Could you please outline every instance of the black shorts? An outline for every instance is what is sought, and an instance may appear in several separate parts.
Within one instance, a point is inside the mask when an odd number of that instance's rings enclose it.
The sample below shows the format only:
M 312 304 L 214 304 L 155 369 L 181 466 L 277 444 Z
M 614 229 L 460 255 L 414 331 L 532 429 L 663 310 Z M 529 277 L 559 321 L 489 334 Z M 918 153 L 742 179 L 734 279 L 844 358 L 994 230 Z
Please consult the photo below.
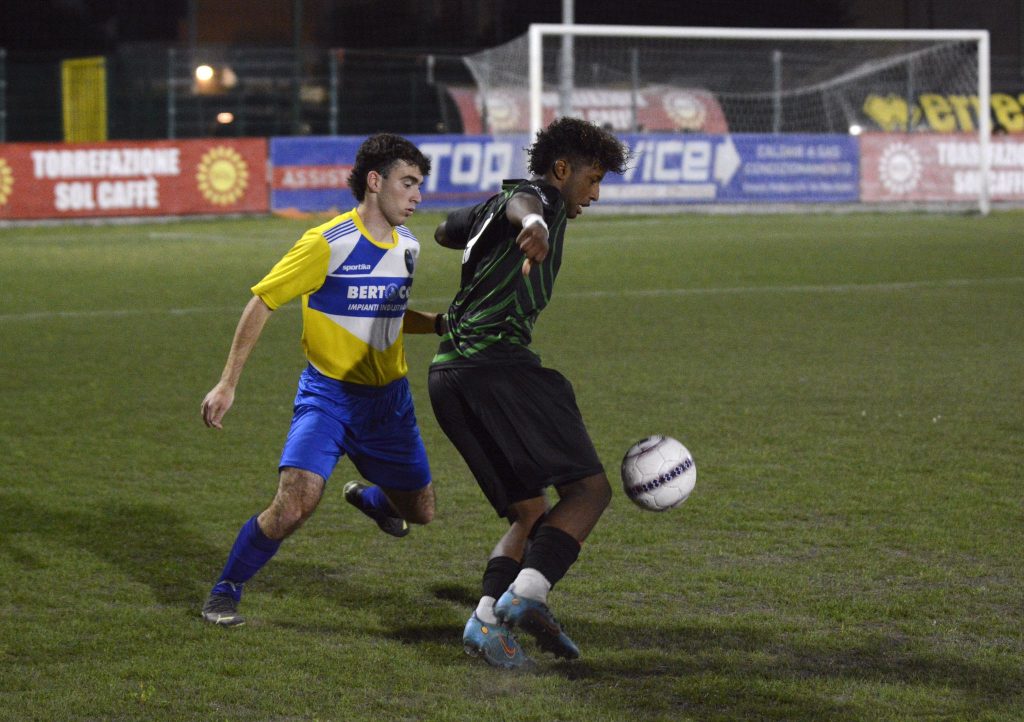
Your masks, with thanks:
M 509 504 L 543 495 L 545 488 L 575 481 L 604 471 L 585 426 L 570 382 L 558 372 L 535 364 L 432 368 L 429 373 L 429 393 L 434 413 L 442 429 L 463 457 L 484 493 L 499 516 L 506 516 Z

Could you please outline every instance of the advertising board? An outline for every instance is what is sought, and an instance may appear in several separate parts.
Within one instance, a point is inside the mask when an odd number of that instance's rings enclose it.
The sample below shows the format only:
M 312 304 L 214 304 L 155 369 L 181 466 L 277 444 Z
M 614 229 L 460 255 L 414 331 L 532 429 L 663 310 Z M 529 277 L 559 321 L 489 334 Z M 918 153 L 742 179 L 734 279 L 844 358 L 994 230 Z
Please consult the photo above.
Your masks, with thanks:
M 857 202 L 860 190 L 857 140 L 853 137 L 832 135 L 710 135 L 686 134 L 620 134 L 634 156 L 625 175 L 608 174 L 602 185 L 602 205 L 648 205 L 728 203 L 774 203 Z M 409 136 L 431 160 L 432 170 L 423 187 L 423 208 L 451 208 L 482 201 L 499 189 L 503 179 L 526 177 L 528 135 L 495 136 L 448 135 Z M 271 204 L 274 211 L 318 212 L 349 209 L 355 202 L 347 188 L 347 179 L 362 137 L 322 137 L 318 138 L 276 138 L 271 141 L 272 185 Z
M 866 203 L 947 202 L 974 202 L 978 197 L 981 189 L 980 144 L 976 134 L 895 134 L 872 133 L 861 136 L 862 201 Z M 1024 137 L 1002 134 L 991 139 L 988 185 L 991 200 L 997 202 L 1019 202 L 1024 200 Z
M 211 139 L 171 141 L 130 141 L 76 144 L 35 144 L 21 143 L 0 145 L 0 219 L 42 219 L 242 213 L 268 211 L 269 203 L 266 170 L 266 141 L 262 139 Z

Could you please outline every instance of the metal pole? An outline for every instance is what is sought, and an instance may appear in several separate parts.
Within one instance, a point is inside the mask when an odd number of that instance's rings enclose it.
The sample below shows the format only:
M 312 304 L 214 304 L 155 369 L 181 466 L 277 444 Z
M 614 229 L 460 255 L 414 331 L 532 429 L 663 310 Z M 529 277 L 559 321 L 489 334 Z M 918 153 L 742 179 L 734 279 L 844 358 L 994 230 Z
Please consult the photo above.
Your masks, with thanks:
M 978 56 L 979 134 L 980 157 L 981 163 L 980 171 L 981 175 L 979 208 L 981 215 L 988 215 L 990 208 L 990 180 L 989 176 L 991 165 L 991 92 L 989 35 L 986 31 L 978 40 L 977 52 Z
M 907 110 L 907 115 L 905 127 L 905 132 L 910 133 L 913 129 L 913 113 L 915 106 L 914 96 L 916 81 L 915 83 L 914 63 L 917 62 L 913 60 L 908 64 L 907 81 L 905 99 Z
M 235 121 L 234 125 L 235 129 L 235 135 L 241 137 L 246 136 L 247 132 L 246 105 L 245 88 L 246 82 L 244 74 L 238 81 L 238 85 L 235 91 L 236 105 Z
M 174 140 L 176 137 L 176 115 L 177 113 L 175 91 L 175 73 L 176 53 L 175 48 L 171 47 L 168 51 L 167 90 L 167 120 L 168 126 L 167 135 L 168 139 Z
M 782 86 L 783 82 L 782 73 L 782 62 L 783 56 L 782 51 L 777 49 L 772 51 L 773 87 L 773 111 L 772 132 L 775 134 L 781 133 L 783 119 L 782 112 Z
M 564 33 L 561 40 L 561 66 L 560 89 L 560 116 L 568 116 L 572 114 L 572 98 L 574 78 L 574 37 Z M 572 25 L 574 21 L 574 0 L 563 0 L 562 6 L 562 22 L 566 25 Z
M 301 22 L 303 11 L 303 5 L 302 0 L 293 0 L 293 40 L 294 56 L 293 79 L 292 120 L 292 134 L 301 134 L 301 62 L 302 28 Z
M 631 84 L 632 88 L 631 105 L 631 127 L 633 132 L 640 132 L 638 117 L 639 95 L 639 88 L 640 84 L 639 75 L 639 49 L 635 47 L 631 49 L 630 57 L 631 63 Z
M 328 50 L 329 79 L 329 135 L 338 135 L 339 107 L 339 76 L 338 65 L 340 61 L 339 55 L 340 51 L 334 50 Z
M 543 63 L 542 50 L 542 44 L 543 40 L 542 29 L 539 25 L 531 25 L 529 31 L 529 66 L 530 134 L 531 140 L 541 128 L 542 120 L 542 109 L 541 94 L 543 90 L 542 81 L 542 67 Z M 487 104 L 483 105 L 486 113 Z
M 0 143 L 6 142 L 6 121 L 7 117 L 6 106 L 6 49 L 0 47 Z
M 188 71 L 189 75 L 194 71 L 196 63 L 198 38 L 198 13 L 197 6 L 198 0 L 188 0 L 187 15 L 187 59 L 186 63 L 189 67 Z

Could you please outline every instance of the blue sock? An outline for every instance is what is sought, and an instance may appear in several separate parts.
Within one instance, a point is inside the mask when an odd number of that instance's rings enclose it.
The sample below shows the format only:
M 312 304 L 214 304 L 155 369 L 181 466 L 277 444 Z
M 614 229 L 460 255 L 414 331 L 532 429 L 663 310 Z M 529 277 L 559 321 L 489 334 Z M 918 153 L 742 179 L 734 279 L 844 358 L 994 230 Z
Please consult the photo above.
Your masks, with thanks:
M 230 552 L 225 566 L 213 591 L 217 593 L 229 594 L 239 601 L 242 591 L 242 585 L 260 570 L 275 554 L 282 542 L 270 539 L 264 535 L 257 522 L 257 516 L 253 516 L 242 527 Z
M 380 487 L 372 485 L 362 491 L 361 497 L 363 508 L 367 510 L 375 510 L 383 512 L 389 515 L 395 515 L 396 511 L 387 497 Z

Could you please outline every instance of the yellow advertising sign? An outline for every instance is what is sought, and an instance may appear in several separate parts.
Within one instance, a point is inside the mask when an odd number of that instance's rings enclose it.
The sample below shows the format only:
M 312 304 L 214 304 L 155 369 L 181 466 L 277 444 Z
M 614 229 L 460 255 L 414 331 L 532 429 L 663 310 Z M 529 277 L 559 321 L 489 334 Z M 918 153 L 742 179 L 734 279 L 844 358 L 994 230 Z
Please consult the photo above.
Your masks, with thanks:
M 980 103 L 976 95 L 946 95 L 935 93 L 922 93 L 917 98 L 917 103 L 909 106 L 906 99 L 893 94 L 883 96 L 874 94 L 868 95 L 863 106 L 864 113 L 876 123 L 879 129 L 890 132 L 930 131 L 939 133 L 972 132 L 977 130 L 977 122 Z M 997 133 L 1024 133 L 1024 93 L 1017 96 L 998 92 L 991 95 L 992 130 Z
M 89 57 L 62 61 L 61 69 L 62 79 L 63 125 L 65 142 L 101 142 L 107 140 L 107 101 L 105 57 Z

